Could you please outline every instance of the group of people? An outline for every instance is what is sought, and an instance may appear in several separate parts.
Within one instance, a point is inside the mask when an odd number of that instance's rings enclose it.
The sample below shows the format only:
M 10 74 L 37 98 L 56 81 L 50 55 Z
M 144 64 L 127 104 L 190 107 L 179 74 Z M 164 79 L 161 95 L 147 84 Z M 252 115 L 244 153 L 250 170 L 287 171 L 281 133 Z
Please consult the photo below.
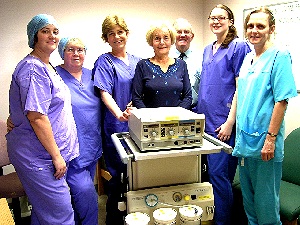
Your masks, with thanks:
M 184 19 L 179 19 L 172 25 L 165 22 L 152 25 L 146 35 L 147 43 L 153 48 L 154 57 L 142 59 L 127 52 L 126 45 L 130 32 L 124 19 L 116 15 L 107 16 L 102 24 L 102 39 L 111 46 L 111 51 L 99 56 L 92 70 L 82 67 L 87 50 L 86 46 L 79 38 L 67 37 L 60 39 L 58 24 L 52 16 L 44 14 L 36 15 L 27 25 L 28 45 L 34 50 L 20 61 L 13 73 L 9 96 L 10 106 L 10 118 L 13 128 L 7 135 L 9 157 L 17 172 L 32 205 L 31 224 L 98 224 L 98 210 L 97 195 L 93 181 L 98 159 L 103 155 L 107 169 L 112 177 L 107 183 L 106 225 L 123 225 L 126 212 L 117 209 L 123 190 L 126 176 L 126 166 L 122 163 L 111 139 L 111 133 L 128 132 L 128 118 L 133 108 L 178 106 L 205 114 L 206 120 L 205 132 L 233 146 L 234 150 L 232 154 L 221 153 L 208 155 L 208 179 L 212 183 L 215 201 L 215 211 L 214 220 L 217 225 L 230 225 L 233 200 L 231 184 L 237 167 L 239 168 L 245 210 L 250 224 L 280 224 L 279 211 L 279 188 L 283 155 L 283 138 L 284 126 L 283 119 L 288 99 L 297 95 L 291 67 L 291 59 L 289 53 L 280 49 L 271 43 L 270 37 L 275 28 L 275 20 L 271 12 L 265 7 L 252 11 L 245 20 L 245 34 L 248 42 L 238 38 L 234 23 L 233 13 L 227 6 L 220 4 L 213 8 L 208 18 L 211 31 L 216 35 L 216 41 L 204 48 L 203 59 L 189 47 L 194 35 L 190 23 Z M 57 48 L 64 64 L 54 67 L 49 61 L 51 53 Z M 174 43 L 176 47 L 172 55 L 171 47 Z M 266 207 L 266 203 L 272 203 L 273 207 Z M 249 42 L 254 46 L 252 52 Z

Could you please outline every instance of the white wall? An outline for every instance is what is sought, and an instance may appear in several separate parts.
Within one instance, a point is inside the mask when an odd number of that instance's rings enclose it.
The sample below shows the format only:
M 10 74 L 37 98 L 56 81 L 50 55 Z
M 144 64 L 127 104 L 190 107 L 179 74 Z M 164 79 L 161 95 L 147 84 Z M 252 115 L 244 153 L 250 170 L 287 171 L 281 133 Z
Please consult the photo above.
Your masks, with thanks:
M 215 37 L 209 29 L 208 25 L 208 21 L 207 19 L 213 7 L 220 3 L 227 5 L 233 12 L 235 17 L 235 25 L 238 31 L 238 35 L 243 38 L 243 10 L 246 9 L 258 7 L 262 5 L 273 5 L 271 4 L 286 2 L 284 0 L 263 0 L 265 1 L 257 0 L 224 0 L 220 1 L 216 0 L 204 0 L 203 9 L 203 28 L 204 26 L 203 35 L 203 47 L 215 40 Z M 295 98 L 290 99 L 288 107 L 285 118 L 286 126 L 286 135 L 288 135 L 291 131 L 300 126 L 300 97 L 299 95 Z M 287 0 L 286 0 L 287 3 L 292 1 Z M 299 76 L 299 74 L 295 74 L 295 76 Z M 298 61 L 294 63 L 299 63 Z
M 213 34 L 212 34 L 208 28 L 208 21 L 207 19 L 213 7 L 220 3 L 221 3 L 226 5 L 233 11 L 235 19 L 235 25 L 238 31 L 238 35 L 243 38 L 243 10 L 246 9 L 258 7 L 260 6 L 271 5 L 278 3 L 288 2 L 292 2 L 294 0 L 241 0 L 221 0 L 223 1 L 215 0 L 204 0 L 203 16 L 204 16 L 203 24 L 205 36 L 204 34 L 203 39 L 203 44 L 206 45 L 210 43 L 211 41 L 215 39 Z
M 185 17 L 192 23 L 195 35 L 193 46 L 200 49 L 216 39 L 209 29 L 207 18 L 212 8 L 219 3 L 227 4 L 233 11 L 235 16 L 235 24 L 238 30 L 239 36 L 242 37 L 243 9 L 248 8 L 256 7 L 261 5 L 262 0 L 225 0 L 221 1 L 211 0 L 188 0 L 184 1 L 174 0 L 154 0 L 150 1 L 134 0 L 91 0 L 87 1 L 75 0 L 55 0 L 49 1 L 41 0 L 37 1 L 27 0 L 7 0 L 1 2 L 0 15 L 0 47 L 1 51 L 0 58 L 0 119 L 6 120 L 8 113 L 8 92 L 11 79 L 11 75 L 16 65 L 30 50 L 27 44 L 26 25 L 34 15 L 41 13 L 47 13 L 53 15 L 61 25 L 60 30 L 62 36 L 69 35 L 75 35 L 80 37 L 87 43 L 88 48 L 85 66 L 91 69 L 94 62 L 99 55 L 110 50 L 109 46 L 102 41 L 101 36 L 101 27 L 103 19 L 109 14 L 118 14 L 123 16 L 128 24 L 131 33 L 128 44 L 128 52 L 136 54 L 144 57 L 152 56 L 152 49 L 146 44 L 145 35 L 147 29 L 153 20 L 162 19 L 167 19 L 171 21 L 179 17 Z M 287 134 L 293 129 L 300 126 L 299 109 L 300 101 L 300 97 L 291 99 L 286 116 L 286 120 Z M 51 62 L 55 65 L 61 63 L 58 53 L 54 52 L 51 57 Z M 279 3 L 284 0 L 264 0 L 263 5 Z
M 187 0 L 183 5 L 182 1 L 166 0 L 163 1 L 159 0 L 146 1 L 136 0 L 90 0 L 86 1 L 78 0 L 55 0 L 49 1 L 41 0 L 37 1 L 27 0 L 7 0 L 1 2 L 0 13 L 0 47 L 1 51 L 0 58 L 0 119 L 5 120 L 8 115 L 8 93 L 11 76 L 17 63 L 27 54 L 31 51 L 27 44 L 26 26 L 32 17 L 40 13 L 45 13 L 53 15 L 59 23 L 61 36 L 74 35 L 81 37 L 87 44 L 88 49 L 85 63 L 85 67 L 92 68 L 94 62 L 99 55 L 110 50 L 108 44 L 105 44 L 101 38 L 101 28 L 103 20 L 108 14 L 117 14 L 124 17 L 131 32 L 127 47 L 128 52 L 144 57 L 148 57 L 153 55 L 153 50 L 147 45 L 145 37 L 146 32 L 152 21 L 160 19 L 172 21 L 179 17 L 186 17 L 194 26 L 195 38 L 193 42 L 196 48 L 202 48 L 202 0 Z M 51 61 L 53 65 L 61 64 L 61 60 L 56 50 L 51 57 Z

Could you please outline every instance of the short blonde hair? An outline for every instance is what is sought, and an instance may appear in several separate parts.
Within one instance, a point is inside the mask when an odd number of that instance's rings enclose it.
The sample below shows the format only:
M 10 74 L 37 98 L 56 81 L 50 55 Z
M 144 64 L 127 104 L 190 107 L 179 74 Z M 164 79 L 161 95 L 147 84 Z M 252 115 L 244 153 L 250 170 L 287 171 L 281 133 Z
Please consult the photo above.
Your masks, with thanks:
M 72 44 L 73 45 L 77 45 L 83 47 L 86 51 L 86 47 L 83 41 L 79 38 L 70 38 L 66 45 L 67 46 Z
M 171 44 L 173 45 L 175 43 L 176 39 L 176 32 L 174 28 L 169 22 L 165 21 L 160 21 L 155 24 L 151 25 L 149 30 L 147 31 L 146 35 L 146 39 L 147 43 L 151 46 L 153 45 L 153 33 L 157 30 L 161 30 L 163 28 L 167 28 L 169 32 L 171 39 Z
M 117 15 L 108 15 L 104 20 L 102 24 L 102 39 L 106 42 L 108 42 L 108 40 L 107 36 L 109 32 L 113 27 L 117 25 L 121 27 L 121 28 L 127 32 L 129 32 L 129 30 L 125 21 L 124 18 L 121 17 Z

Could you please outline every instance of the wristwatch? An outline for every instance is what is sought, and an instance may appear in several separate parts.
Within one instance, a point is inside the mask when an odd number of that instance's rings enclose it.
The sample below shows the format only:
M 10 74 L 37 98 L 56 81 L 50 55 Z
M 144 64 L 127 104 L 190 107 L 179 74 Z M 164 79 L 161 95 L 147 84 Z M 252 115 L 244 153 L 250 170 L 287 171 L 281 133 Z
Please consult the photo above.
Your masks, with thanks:
M 275 134 L 273 133 L 268 132 L 266 133 L 272 137 L 275 137 L 279 134 Z

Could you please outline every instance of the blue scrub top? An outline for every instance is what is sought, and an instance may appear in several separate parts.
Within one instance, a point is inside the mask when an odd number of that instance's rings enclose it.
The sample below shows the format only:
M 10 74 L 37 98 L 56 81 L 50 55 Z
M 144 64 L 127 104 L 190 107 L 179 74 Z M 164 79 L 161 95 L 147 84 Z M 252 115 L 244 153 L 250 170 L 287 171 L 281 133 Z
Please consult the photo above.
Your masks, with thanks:
M 205 113 L 206 126 L 205 124 L 205 132 L 211 135 L 216 135 L 215 130 L 226 121 L 228 115 L 231 107 L 232 101 L 236 88 L 236 79 L 239 75 L 240 68 L 247 53 L 251 50 L 248 43 L 238 38 L 236 38 L 225 48 L 221 46 L 214 55 L 213 52 L 213 43 L 209 45 L 204 49 L 202 66 L 202 70 L 200 78 L 200 85 L 198 95 L 197 113 Z
M 252 52 L 248 54 L 242 66 L 238 82 L 238 91 L 236 123 L 237 124 L 236 143 L 233 153 L 234 156 L 243 157 L 252 157 L 261 160 L 261 152 L 268 130 L 275 103 L 284 100 L 297 96 L 297 92 L 292 71 L 292 62 L 290 54 L 287 50 L 281 50 L 274 46 L 263 53 L 257 61 L 252 64 L 255 52 Z M 284 126 L 284 121 L 283 121 L 276 139 L 275 154 L 274 160 L 279 162 L 283 160 Z
M 101 102 L 100 97 L 98 92 L 97 94 L 93 85 L 92 76 L 92 71 L 86 68 L 82 68 L 82 74 L 81 81 L 78 80 L 73 76 L 66 70 L 60 66 L 57 66 L 56 69 L 58 73 L 64 81 L 69 88 L 71 93 L 71 98 L 72 108 L 73 114 L 77 128 L 77 133 L 79 142 L 79 146 L 80 156 L 72 161 L 72 166 L 76 168 L 83 168 L 90 165 L 93 162 L 100 158 L 102 154 L 101 122 Z
M 127 53 L 129 64 L 129 66 L 121 60 L 114 56 L 110 53 L 105 53 L 98 58 L 95 62 L 93 72 L 94 86 L 101 90 L 108 92 L 113 98 L 122 111 L 126 110 L 128 103 L 132 101 L 132 80 L 134 76 L 134 72 L 137 64 L 140 58 Z M 111 139 L 111 134 L 116 133 L 124 132 L 128 132 L 128 122 L 120 122 L 109 110 L 105 105 L 104 108 L 104 128 L 105 142 L 111 142 L 111 145 L 113 145 Z

